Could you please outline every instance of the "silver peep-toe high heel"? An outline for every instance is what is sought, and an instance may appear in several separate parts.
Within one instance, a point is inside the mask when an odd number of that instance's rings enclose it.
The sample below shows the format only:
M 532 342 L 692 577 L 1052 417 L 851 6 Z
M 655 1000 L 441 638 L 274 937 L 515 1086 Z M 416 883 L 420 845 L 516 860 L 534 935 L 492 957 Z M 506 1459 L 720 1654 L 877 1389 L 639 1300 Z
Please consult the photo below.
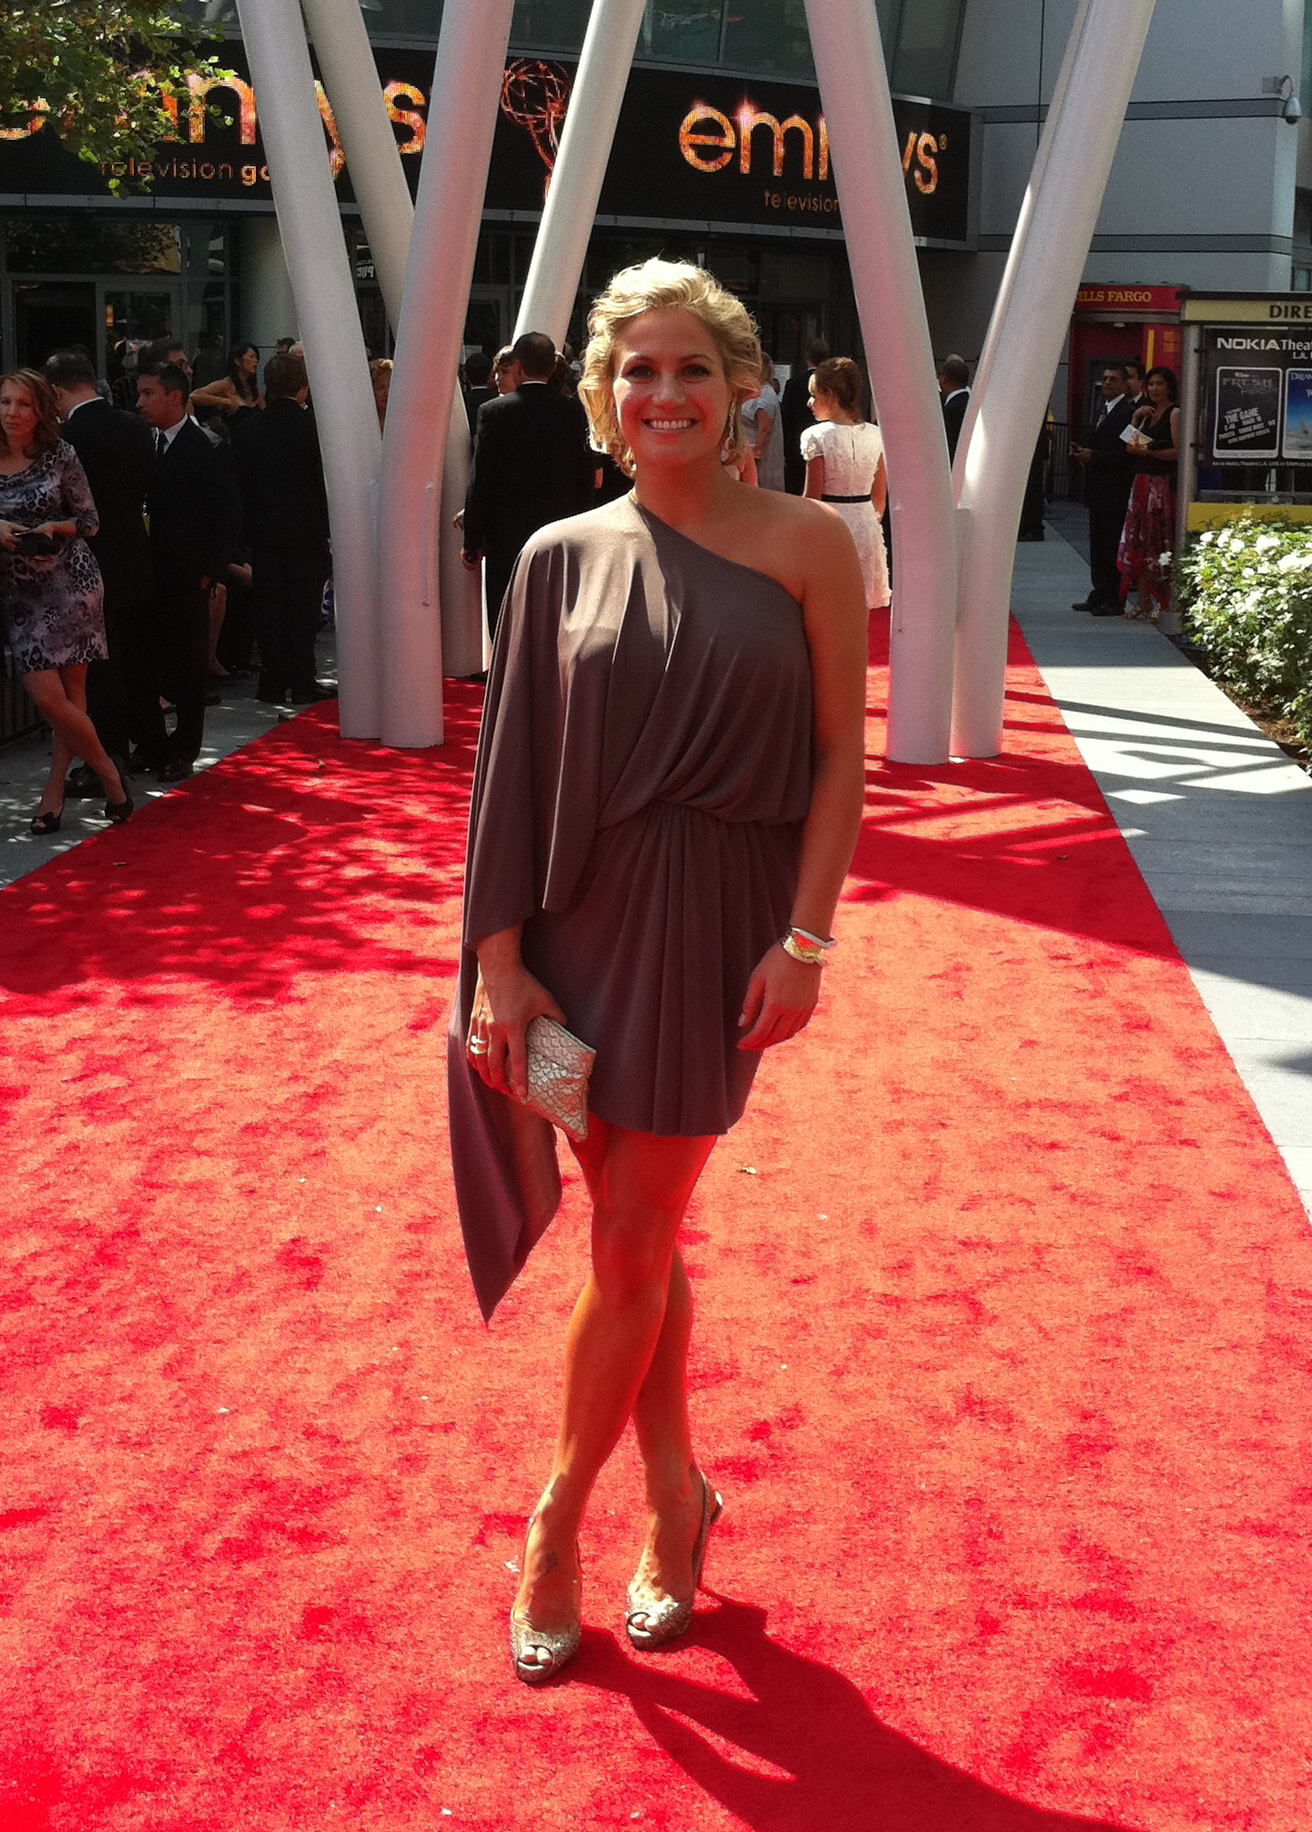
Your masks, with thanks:
M 634 1596 L 635 1580 L 629 1584 L 626 1600 L 626 1632 L 631 1643 L 637 1650 L 650 1650 L 664 1645 L 685 1633 L 691 1623 L 696 1590 L 700 1587 L 703 1565 L 710 1532 L 723 1513 L 723 1500 L 702 1474 L 703 1491 L 701 1523 L 692 1554 L 693 1595 L 680 1602 L 668 1596 L 655 1603 L 637 1604 Z
M 576 1655 L 581 1641 L 581 1618 L 562 1631 L 554 1632 L 535 1628 L 526 1622 L 517 1619 L 512 1607 L 509 1618 L 509 1639 L 515 1674 L 524 1683 L 531 1686 L 540 1686 L 557 1676 Z M 576 1593 L 581 1607 L 581 1562 L 576 1548 Z M 543 1652 L 548 1657 L 544 1660 L 532 1657 Z

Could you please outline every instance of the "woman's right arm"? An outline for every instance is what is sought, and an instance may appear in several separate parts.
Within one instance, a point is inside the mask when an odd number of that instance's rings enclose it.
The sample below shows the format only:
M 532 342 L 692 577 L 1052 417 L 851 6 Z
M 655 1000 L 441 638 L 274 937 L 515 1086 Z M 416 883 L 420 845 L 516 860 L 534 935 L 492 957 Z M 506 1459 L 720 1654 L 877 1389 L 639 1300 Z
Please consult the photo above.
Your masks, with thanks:
M 520 948 L 522 926 L 517 925 L 479 939 L 476 949 L 480 970 L 471 1013 L 469 1040 L 478 1037 L 487 1044 L 486 1053 L 472 1054 L 470 1059 L 484 1083 L 498 1091 L 523 1100 L 527 1092 L 525 1031 L 530 1021 L 543 1014 L 565 1024 L 566 1016 L 550 993 L 524 968 Z
M 220 409 L 228 413 L 234 413 L 241 404 L 234 385 L 229 377 L 225 377 L 214 383 L 192 390 L 189 398 L 191 404 L 205 410 Z
M 885 459 L 881 453 L 872 487 L 871 502 L 876 514 L 882 521 L 887 502 L 887 477 Z
M 806 477 L 803 496 L 809 499 L 818 501 L 822 499 L 824 494 L 824 457 L 817 456 L 806 460 Z

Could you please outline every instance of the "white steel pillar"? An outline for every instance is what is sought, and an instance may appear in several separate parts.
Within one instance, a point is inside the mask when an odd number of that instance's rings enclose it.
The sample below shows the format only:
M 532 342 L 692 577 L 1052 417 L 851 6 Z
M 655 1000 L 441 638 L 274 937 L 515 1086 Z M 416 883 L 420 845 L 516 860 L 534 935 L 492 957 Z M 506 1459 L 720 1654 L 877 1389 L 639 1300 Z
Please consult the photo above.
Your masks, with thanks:
M 558 348 L 565 339 L 647 0 L 594 0 L 515 328 L 516 336 L 537 330 L 550 336 Z
M 954 621 L 957 591 L 955 517 L 941 407 L 874 0 L 805 0 L 869 369 L 885 441 L 896 563 L 891 635 L 891 674 L 887 754 L 892 761 L 939 764 L 949 756 Z
M 442 506 L 441 476 L 452 420 L 452 402 L 514 0 L 446 0 L 441 25 L 425 155 L 421 170 L 396 348 L 383 466 L 379 532 L 382 603 L 387 611 L 382 631 L 381 722 L 383 743 L 399 747 L 420 747 L 442 743 L 439 522 Z M 481 667 L 480 658 L 462 673 Z
M 1026 479 L 1136 76 L 1154 0 L 1085 0 L 1076 21 L 982 359 L 983 385 L 977 384 L 958 459 L 963 539 L 952 750 L 961 756 L 993 756 L 1002 748 L 1007 633 L 1015 542 Z
M 306 357 L 325 472 L 332 537 L 340 685 L 339 724 L 345 737 L 375 740 L 379 734 L 374 504 L 381 460 L 381 444 L 354 289 L 315 91 L 308 49 L 297 0 L 238 0 L 238 14 L 251 72 L 276 209 Z
M 358 0 L 301 0 L 333 111 L 389 319 L 398 332 L 415 212 L 390 121 L 375 75 L 376 66 Z M 424 480 L 436 502 L 441 663 L 448 674 L 469 675 L 484 667 L 483 612 L 478 575 L 467 572 L 460 562 L 461 537 L 453 522 L 464 501 L 471 457 L 468 424 L 458 383 L 453 381 L 445 451 L 435 456 L 439 468 Z M 389 626 L 397 606 L 387 597 L 380 603 L 380 626 Z M 389 405 L 386 444 L 398 403 Z
M 398 324 L 413 220 L 413 207 L 393 129 L 386 111 L 359 0 L 300 0 L 346 159 L 348 176 L 358 203 L 385 306 L 394 328 Z

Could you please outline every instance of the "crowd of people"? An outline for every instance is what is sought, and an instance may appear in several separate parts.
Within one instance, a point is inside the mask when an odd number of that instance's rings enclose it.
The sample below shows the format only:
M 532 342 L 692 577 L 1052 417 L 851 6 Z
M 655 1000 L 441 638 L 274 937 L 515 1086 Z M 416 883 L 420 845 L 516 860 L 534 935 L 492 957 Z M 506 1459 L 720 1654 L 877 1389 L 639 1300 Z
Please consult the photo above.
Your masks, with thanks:
M 1114 362 L 1105 365 L 1101 385 L 1102 401 L 1084 444 L 1071 444 L 1071 455 L 1085 469 L 1089 532 L 1091 591 L 1071 608 L 1098 617 L 1125 617 L 1155 622 L 1170 607 L 1172 553 L 1174 548 L 1180 416 L 1176 375 L 1169 367 L 1157 366 L 1145 372 L 1137 362 Z
M 483 572 L 490 633 L 494 632 L 516 558 L 530 536 L 541 527 L 629 493 L 632 475 L 621 459 L 597 448 L 578 398 L 580 368 L 568 343 L 559 351 L 544 333 L 527 333 L 492 356 L 476 352 L 463 364 L 463 393 L 474 445 L 466 505 L 460 517 L 465 565 Z M 882 609 L 890 602 L 889 572 L 883 527 L 888 485 L 881 434 L 864 413 L 865 379 L 852 358 L 831 358 L 827 345 L 817 340 L 808 347 L 806 367 L 777 389 L 771 359 L 760 355 L 754 392 L 736 402 L 722 442 L 722 461 L 733 478 L 748 485 L 829 503 L 852 532 L 861 564 L 868 608 Z
M 123 821 L 132 811 L 131 778 L 150 774 L 166 785 L 191 776 L 202 749 L 206 706 L 218 701 L 220 680 L 259 661 L 258 698 L 276 704 L 304 704 L 336 694 L 316 677 L 315 646 L 330 566 L 327 502 L 303 356 L 291 338 L 265 363 L 261 385 L 257 348 L 239 344 L 219 377 L 196 389 L 183 346 L 167 336 L 142 347 L 111 389 L 100 380 L 87 353 L 78 349 L 54 352 L 41 371 L 21 368 L 0 376 L 0 602 L 12 664 L 52 733 L 52 764 L 30 826 L 37 835 L 59 832 L 66 798 L 104 792 L 106 820 Z
M 224 677 L 259 667 L 257 698 L 275 704 L 306 704 L 335 691 L 316 678 L 315 639 L 331 589 L 327 501 L 303 354 L 294 338 L 282 338 L 261 372 L 257 346 L 239 342 L 221 366 L 213 351 L 202 352 L 208 378 L 198 384 L 183 344 L 168 335 L 127 353 L 110 388 L 81 348 L 56 352 L 44 367 L 0 377 L 8 407 L 0 403 L 0 594 L 12 662 L 54 735 L 51 771 L 31 823 L 36 833 L 57 832 L 66 796 L 105 793 L 106 819 L 124 819 L 132 809 L 129 778 L 146 772 L 172 783 L 191 775 L 203 744 L 205 713 Z M 532 332 L 494 353 L 470 353 L 460 377 L 474 447 L 461 536 L 465 564 L 483 573 L 490 634 L 494 633 L 517 555 L 538 528 L 628 494 L 632 476 L 623 456 L 598 449 L 579 397 L 580 365 L 571 346 Z M 760 354 L 752 390 L 737 395 L 722 440 L 722 461 L 730 477 L 750 487 L 827 503 L 849 528 L 859 557 L 867 608 L 886 608 L 891 587 L 884 529 L 887 481 L 881 433 L 865 413 L 866 382 L 857 364 L 816 339 L 780 389 L 769 357 Z M 969 397 L 967 365 L 949 356 L 940 368 L 945 434 L 952 451 Z M 369 367 L 380 427 L 385 423 L 393 364 L 379 357 Z

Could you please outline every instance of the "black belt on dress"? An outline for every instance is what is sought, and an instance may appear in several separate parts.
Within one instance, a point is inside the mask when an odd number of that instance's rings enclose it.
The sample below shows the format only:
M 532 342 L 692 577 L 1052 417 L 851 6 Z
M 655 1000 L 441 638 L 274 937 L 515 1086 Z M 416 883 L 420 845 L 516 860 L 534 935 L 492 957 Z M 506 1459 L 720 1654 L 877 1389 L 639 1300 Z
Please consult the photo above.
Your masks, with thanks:
M 838 504 L 850 504 L 867 503 L 871 500 L 869 494 L 843 495 L 824 493 L 821 498 L 822 502 Z

